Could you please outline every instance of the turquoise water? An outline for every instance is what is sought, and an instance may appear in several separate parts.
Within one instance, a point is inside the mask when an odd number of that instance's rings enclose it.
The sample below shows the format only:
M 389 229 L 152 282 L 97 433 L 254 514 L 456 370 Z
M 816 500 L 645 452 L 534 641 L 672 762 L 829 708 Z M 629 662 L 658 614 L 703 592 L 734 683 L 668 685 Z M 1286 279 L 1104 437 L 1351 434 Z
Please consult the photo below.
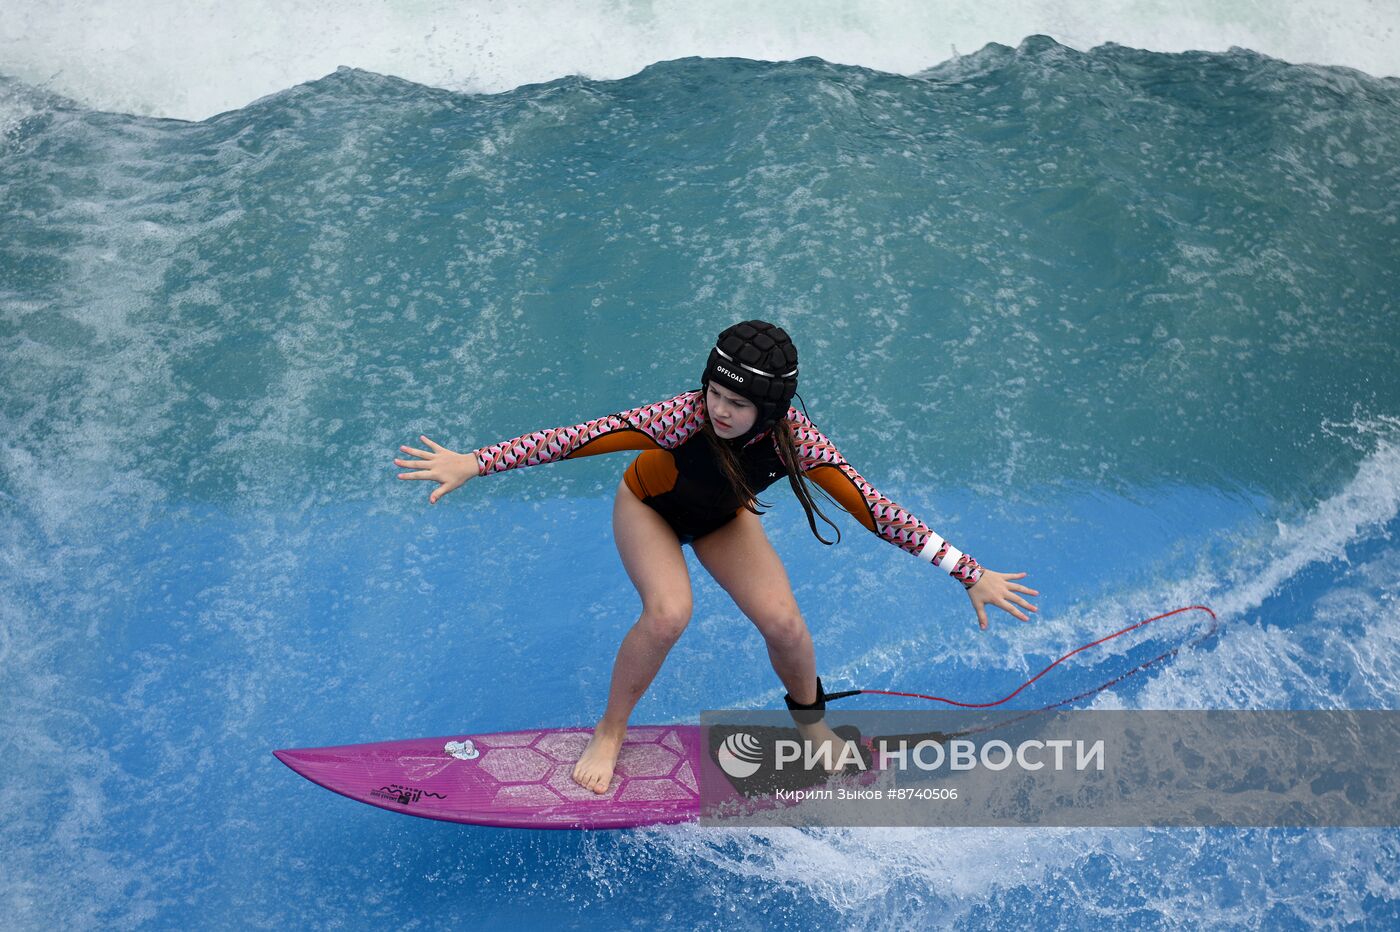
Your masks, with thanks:
M 869 480 L 993 570 L 1028 572 L 1042 611 L 1031 626 L 995 610 L 983 634 L 959 585 L 844 519 L 840 546 L 820 546 L 790 494 L 774 486 L 765 526 L 787 565 L 828 688 L 897 688 L 981 701 L 1002 696 L 1061 653 L 1129 623 L 1189 603 L 1211 604 L 1223 620 L 1220 636 L 1095 698 L 1099 708 L 1395 708 L 1400 695 L 1400 287 L 1400 81 L 1248 52 L 1160 54 L 1109 44 L 1084 54 L 1035 35 L 907 76 L 824 62 L 689 58 L 657 63 L 624 80 L 563 79 L 471 96 L 348 68 L 195 123 L 96 111 L 14 79 L 0 78 L 0 584 L 1 908 L 19 927 L 453 927 L 490 920 L 546 925 L 995 927 L 1008 916 L 1046 927 L 1386 925 L 1400 919 L 1400 841 L 1393 830 L 666 830 L 537 834 L 409 820 L 323 792 L 279 765 L 270 749 L 548 725 L 590 725 L 601 711 L 614 652 L 640 606 L 611 543 L 611 496 L 628 456 L 594 457 L 483 478 L 428 509 L 429 484 L 395 481 L 397 448 L 423 434 L 458 450 L 660 399 L 695 386 L 715 333 L 748 316 L 780 322 L 800 346 L 807 411 Z M 690 555 L 697 611 L 633 721 L 695 721 L 701 708 L 779 707 L 781 692 L 758 635 Z M 1023 708 L 1089 687 L 1187 637 L 1167 621 L 1075 659 L 1017 699 Z

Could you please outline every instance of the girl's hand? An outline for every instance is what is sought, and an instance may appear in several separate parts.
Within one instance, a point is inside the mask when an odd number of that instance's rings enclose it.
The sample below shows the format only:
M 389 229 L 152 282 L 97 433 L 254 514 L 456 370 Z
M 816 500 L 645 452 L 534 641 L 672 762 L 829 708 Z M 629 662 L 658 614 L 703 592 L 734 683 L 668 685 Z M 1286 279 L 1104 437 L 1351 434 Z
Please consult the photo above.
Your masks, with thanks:
M 480 466 L 474 454 L 460 454 L 444 448 L 425 436 L 419 438 L 432 448 L 431 453 L 402 445 L 399 450 L 422 458 L 418 460 L 408 460 L 394 459 L 396 466 L 418 469 L 414 472 L 399 474 L 398 479 L 426 479 L 438 482 L 440 486 L 429 495 L 429 503 L 435 505 L 437 500 L 480 474 Z
M 985 605 L 990 603 L 996 605 L 1024 622 L 1029 621 L 1028 617 L 1015 608 L 1012 603 L 1026 607 L 1034 613 L 1039 609 L 1015 593 L 1022 592 L 1038 596 L 1039 592 L 1020 584 L 1008 581 L 1025 577 L 1027 573 L 1003 574 L 983 567 L 982 575 L 972 587 L 966 590 L 978 617 L 980 628 L 985 631 L 988 626 L 985 610 Z

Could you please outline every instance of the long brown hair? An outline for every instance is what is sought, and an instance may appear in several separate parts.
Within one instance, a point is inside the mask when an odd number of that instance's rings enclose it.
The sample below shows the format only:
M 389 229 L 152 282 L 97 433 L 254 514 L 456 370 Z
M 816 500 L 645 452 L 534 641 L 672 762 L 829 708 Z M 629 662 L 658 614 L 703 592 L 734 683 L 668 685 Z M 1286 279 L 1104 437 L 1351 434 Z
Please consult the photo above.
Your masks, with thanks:
M 780 418 L 771 427 L 780 457 L 787 471 L 790 484 L 805 513 L 813 534 L 824 544 L 831 545 L 841 540 L 841 531 L 815 503 L 808 487 L 808 480 L 798 465 L 799 459 L 791 426 L 785 418 Z M 702 430 L 711 446 L 722 472 L 745 509 L 756 515 L 764 514 L 755 508 L 754 504 L 768 509 L 772 506 L 757 499 L 747 482 L 734 449 L 715 433 L 708 414 Z M 836 531 L 836 541 L 827 541 L 817 530 L 813 512 Z M 708 392 L 702 388 L 702 403 Z

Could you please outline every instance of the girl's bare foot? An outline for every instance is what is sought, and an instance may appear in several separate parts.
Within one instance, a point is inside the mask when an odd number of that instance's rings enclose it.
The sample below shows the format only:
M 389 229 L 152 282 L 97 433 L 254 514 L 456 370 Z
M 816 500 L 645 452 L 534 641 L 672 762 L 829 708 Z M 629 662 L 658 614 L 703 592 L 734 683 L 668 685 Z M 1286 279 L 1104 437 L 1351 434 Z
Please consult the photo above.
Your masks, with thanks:
M 595 728 L 594 733 L 570 775 L 576 783 L 599 794 L 607 793 L 618 755 L 626 733 L 626 723 L 616 726 L 600 722 Z
M 812 755 L 824 768 L 828 774 L 839 772 L 842 768 L 843 757 L 847 760 L 859 760 L 859 755 L 846 750 L 847 741 L 835 733 L 825 720 L 821 720 L 807 726 L 799 723 L 795 726 L 809 747 Z

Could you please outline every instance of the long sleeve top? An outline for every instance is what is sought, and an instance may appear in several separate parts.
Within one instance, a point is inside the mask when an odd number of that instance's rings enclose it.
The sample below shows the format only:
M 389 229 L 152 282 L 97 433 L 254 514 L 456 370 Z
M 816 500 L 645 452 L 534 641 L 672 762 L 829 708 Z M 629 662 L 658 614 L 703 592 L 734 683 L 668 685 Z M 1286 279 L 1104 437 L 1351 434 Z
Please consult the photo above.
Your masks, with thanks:
M 719 472 L 712 449 L 700 432 L 707 420 L 702 391 L 690 389 L 671 398 L 572 425 L 540 430 L 474 450 L 483 474 L 621 450 L 641 450 L 664 461 L 657 473 L 674 477 L 674 486 L 664 491 L 667 496 L 686 498 L 692 507 L 732 512 L 738 502 Z M 833 443 L 798 408 L 790 407 L 785 418 L 793 433 L 800 471 L 878 537 L 925 561 L 931 562 L 970 589 L 984 572 L 972 556 L 959 550 L 917 517 L 878 491 L 848 462 Z M 787 474 L 772 428 L 735 450 L 755 494 Z

